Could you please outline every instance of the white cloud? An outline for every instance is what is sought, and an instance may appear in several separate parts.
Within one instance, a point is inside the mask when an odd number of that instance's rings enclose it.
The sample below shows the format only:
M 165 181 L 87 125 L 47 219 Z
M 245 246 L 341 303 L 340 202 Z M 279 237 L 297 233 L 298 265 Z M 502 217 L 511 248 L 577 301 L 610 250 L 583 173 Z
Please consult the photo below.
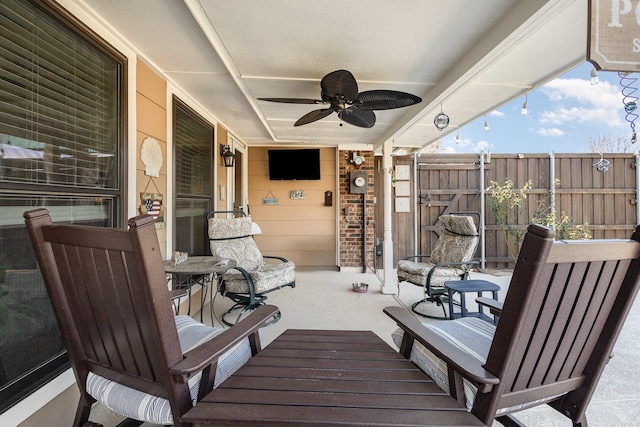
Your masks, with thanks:
M 486 141 L 483 140 L 476 143 L 474 148 L 471 150 L 474 152 L 480 153 L 482 151 L 486 152 L 490 147 L 490 144 Z
M 544 136 L 552 136 L 556 137 L 561 136 L 563 136 L 567 133 L 557 128 L 541 128 L 536 131 L 537 134 Z
M 449 139 L 442 141 L 442 143 L 437 149 L 437 153 L 454 153 L 458 152 L 471 153 L 479 153 L 482 151 L 486 152 L 489 149 L 490 145 L 487 141 L 483 140 L 475 142 L 469 138 L 461 138 L 459 142 L 455 142 L 453 139 Z
M 561 125 L 568 124 L 594 124 L 612 127 L 625 126 L 625 121 L 621 118 L 622 104 L 622 97 L 619 87 L 603 80 L 598 85 L 591 85 L 588 80 L 575 78 L 558 78 L 547 83 L 541 88 L 541 92 L 547 96 L 552 103 L 557 104 L 552 111 L 545 111 L 540 114 L 540 123 L 545 124 Z
M 455 143 L 458 146 L 462 148 L 464 148 L 468 147 L 472 144 L 472 140 L 468 138 L 460 138 L 460 141 Z
M 506 116 L 504 115 L 506 114 L 498 110 L 494 110 L 488 114 L 491 116 L 500 117 Z
M 440 146 L 437 152 L 440 153 L 455 153 L 457 152 L 455 148 L 456 147 L 448 146 Z

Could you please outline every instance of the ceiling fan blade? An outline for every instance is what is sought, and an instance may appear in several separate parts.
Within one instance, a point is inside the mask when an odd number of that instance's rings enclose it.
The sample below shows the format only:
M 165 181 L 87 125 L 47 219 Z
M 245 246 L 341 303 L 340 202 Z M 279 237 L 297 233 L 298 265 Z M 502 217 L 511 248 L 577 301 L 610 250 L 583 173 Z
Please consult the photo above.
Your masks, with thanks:
M 373 111 L 368 111 L 362 110 L 354 106 L 353 106 L 346 109 L 342 110 L 338 113 L 339 118 L 345 122 L 352 125 L 365 128 L 371 128 L 375 123 L 376 119 L 375 115 Z
M 256 98 L 259 100 L 273 102 L 283 103 L 302 104 L 325 104 L 322 100 L 311 99 L 299 98 Z
M 372 90 L 359 93 L 357 97 L 357 106 L 364 110 L 382 110 L 400 108 L 409 106 L 420 103 L 422 100 L 420 97 L 404 92 L 388 90 Z
M 303 125 L 308 124 L 321 119 L 329 115 L 334 112 L 333 108 L 314 110 L 306 114 L 300 118 L 295 122 L 294 126 L 299 126 Z
M 352 73 L 346 70 L 337 70 L 324 76 L 321 82 L 321 93 L 323 101 L 329 102 L 331 98 L 334 98 L 340 95 L 347 101 L 355 101 L 358 95 L 358 85 Z

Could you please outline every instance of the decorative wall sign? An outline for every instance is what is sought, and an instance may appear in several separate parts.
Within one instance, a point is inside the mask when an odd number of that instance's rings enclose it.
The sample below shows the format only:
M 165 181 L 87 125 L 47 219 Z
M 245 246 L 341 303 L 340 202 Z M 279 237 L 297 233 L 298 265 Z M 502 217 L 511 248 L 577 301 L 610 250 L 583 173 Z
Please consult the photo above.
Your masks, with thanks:
M 395 176 L 396 180 L 409 180 L 410 178 L 410 172 L 411 170 L 410 165 L 396 165 L 395 168 Z
M 139 194 L 141 199 L 140 214 L 146 214 L 151 215 L 154 219 L 156 228 L 164 228 L 164 216 L 163 195 L 160 193 L 153 193 L 143 192 Z
M 263 205 L 278 205 L 278 200 L 275 196 L 270 190 L 263 198 Z
M 396 197 L 395 200 L 395 212 L 409 212 L 411 211 L 410 206 L 410 198 L 408 197 Z
M 629 72 L 640 71 L 640 21 L 639 17 L 640 11 L 635 1 L 590 0 L 589 5 L 587 59 L 599 69 L 606 71 L 625 71 Z
M 141 160 L 145 166 L 145 175 L 153 177 L 159 177 L 159 172 L 163 162 L 163 157 L 161 148 L 158 142 L 153 138 L 147 137 L 143 140 L 140 152 L 140 156 Z
M 290 199 L 303 199 L 305 198 L 305 194 L 304 190 L 291 190 L 290 193 Z
M 409 196 L 411 195 L 410 186 L 410 182 L 408 181 L 397 181 L 395 185 L 395 196 Z

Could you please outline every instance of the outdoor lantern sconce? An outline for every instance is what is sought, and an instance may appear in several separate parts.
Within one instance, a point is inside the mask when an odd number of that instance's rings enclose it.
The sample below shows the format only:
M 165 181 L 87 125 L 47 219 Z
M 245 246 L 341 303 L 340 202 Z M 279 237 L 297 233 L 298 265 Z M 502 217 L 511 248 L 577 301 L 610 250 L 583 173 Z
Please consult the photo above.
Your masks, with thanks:
M 233 167 L 235 162 L 235 154 L 231 151 L 230 146 L 221 144 L 220 147 L 220 153 L 225 167 Z

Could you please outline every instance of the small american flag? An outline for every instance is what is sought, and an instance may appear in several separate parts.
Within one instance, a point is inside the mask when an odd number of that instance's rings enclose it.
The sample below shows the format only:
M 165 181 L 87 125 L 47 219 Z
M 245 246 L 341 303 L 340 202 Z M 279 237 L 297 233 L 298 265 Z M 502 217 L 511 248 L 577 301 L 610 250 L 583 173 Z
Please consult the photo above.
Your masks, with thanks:
M 148 214 L 152 216 L 155 221 L 158 217 L 160 213 L 161 207 L 161 201 L 157 200 L 145 199 L 145 206 Z

